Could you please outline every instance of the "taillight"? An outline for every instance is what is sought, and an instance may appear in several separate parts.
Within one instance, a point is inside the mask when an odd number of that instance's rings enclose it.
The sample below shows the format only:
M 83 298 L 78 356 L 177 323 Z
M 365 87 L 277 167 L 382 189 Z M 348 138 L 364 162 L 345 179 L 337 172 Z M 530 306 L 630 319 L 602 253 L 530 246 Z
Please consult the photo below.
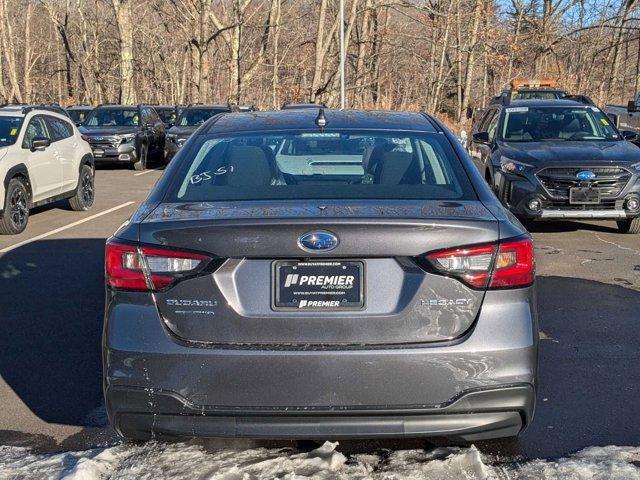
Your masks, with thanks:
M 527 238 L 518 240 L 500 243 L 491 279 L 490 288 L 509 288 L 527 286 L 533 283 L 535 274 L 534 247 L 531 239 Z
M 535 272 L 533 249 L 533 243 L 528 237 L 494 244 L 470 246 L 435 252 L 427 255 L 426 258 L 431 266 L 438 272 L 456 277 L 474 288 L 510 288 L 527 286 L 533 283 Z
M 108 241 L 106 245 L 105 268 L 107 284 L 112 288 L 128 290 L 147 291 L 161 290 L 171 285 L 181 278 L 192 275 L 201 270 L 209 263 L 211 257 L 195 253 L 121 243 L 114 241 Z
M 92 139 L 88 136 L 83 134 L 81 134 L 81 138 L 85 141 L 88 142 Z

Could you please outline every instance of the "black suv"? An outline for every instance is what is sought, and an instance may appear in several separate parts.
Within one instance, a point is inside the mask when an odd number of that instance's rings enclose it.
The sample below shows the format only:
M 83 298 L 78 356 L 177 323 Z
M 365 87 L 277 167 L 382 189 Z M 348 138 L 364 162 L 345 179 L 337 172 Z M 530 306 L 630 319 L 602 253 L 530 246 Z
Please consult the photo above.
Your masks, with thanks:
M 151 160 L 160 161 L 164 160 L 165 134 L 165 125 L 153 107 L 145 105 L 130 106 L 118 105 L 101 105 L 90 112 L 79 129 L 85 136 L 92 148 L 94 157 L 97 162 L 103 161 L 127 163 L 133 165 L 136 170 L 144 170 Z
M 474 126 L 469 151 L 475 163 L 502 203 L 521 220 L 581 219 L 616 220 L 621 233 L 640 233 L 640 149 L 628 140 L 635 140 L 635 133 L 617 130 L 605 113 L 596 107 L 569 100 L 519 100 L 506 105 L 492 104 Z
M 189 137 L 207 120 L 213 116 L 221 113 L 225 113 L 233 111 L 232 107 L 228 105 L 211 105 L 193 104 L 183 108 L 174 124 L 167 132 L 167 140 L 165 146 L 165 157 L 168 161 L 173 157 L 184 144 Z

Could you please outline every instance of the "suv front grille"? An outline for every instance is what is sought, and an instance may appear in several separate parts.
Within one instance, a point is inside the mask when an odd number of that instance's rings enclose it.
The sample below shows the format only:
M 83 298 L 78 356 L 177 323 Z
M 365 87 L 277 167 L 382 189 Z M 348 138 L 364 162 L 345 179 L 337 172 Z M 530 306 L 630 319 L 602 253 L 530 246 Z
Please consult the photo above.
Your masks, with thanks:
M 116 137 L 106 136 L 98 136 L 94 137 L 90 137 L 89 142 L 91 146 L 96 147 L 117 148 L 120 143 L 120 138 Z
M 543 186 L 554 199 L 569 200 L 569 191 L 571 187 L 591 187 L 598 188 L 602 199 L 614 199 L 623 191 L 632 176 L 631 172 L 621 167 L 565 167 L 561 168 L 551 167 L 542 170 L 535 175 Z M 577 179 L 576 174 L 583 170 L 591 171 L 596 175 L 594 179 L 585 182 Z
M 550 210 L 561 210 L 584 211 L 597 209 L 598 210 L 619 210 L 623 208 L 623 200 L 604 200 L 596 205 L 572 205 L 567 202 L 569 201 L 547 201 L 543 202 L 543 208 Z

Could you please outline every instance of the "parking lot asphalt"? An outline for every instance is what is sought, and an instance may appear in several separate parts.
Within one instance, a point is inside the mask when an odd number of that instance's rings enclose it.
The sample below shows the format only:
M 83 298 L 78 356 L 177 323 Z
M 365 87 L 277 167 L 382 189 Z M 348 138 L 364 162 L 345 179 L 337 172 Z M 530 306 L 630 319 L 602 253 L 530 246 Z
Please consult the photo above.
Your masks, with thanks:
M 62 202 L 34 210 L 27 230 L 19 236 L 0 236 L 0 444 L 28 446 L 40 451 L 80 450 L 113 443 L 117 439 L 106 424 L 101 389 L 101 335 L 104 297 L 103 286 L 103 252 L 105 239 L 129 217 L 161 174 L 157 171 L 140 172 L 107 166 L 96 173 L 96 203 L 90 212 L 73 212 Z M 533 234 L 536 243 L 541 341 L 538 401 L 535 421 L 515 445 L 490 441 L 477 445 L 482 451 L 516 457 L 558 457 L 592 445 L 640 445 L 640 355 L 638 347 L 640 316 L 640 236 L 618 234 L 612 222 L 535 224 Z M 340 442 L 346 451 L 368 451 L 384 448 L 415 448 L 416 441 Z M 239 448 L 257 442 L 224 441 Z

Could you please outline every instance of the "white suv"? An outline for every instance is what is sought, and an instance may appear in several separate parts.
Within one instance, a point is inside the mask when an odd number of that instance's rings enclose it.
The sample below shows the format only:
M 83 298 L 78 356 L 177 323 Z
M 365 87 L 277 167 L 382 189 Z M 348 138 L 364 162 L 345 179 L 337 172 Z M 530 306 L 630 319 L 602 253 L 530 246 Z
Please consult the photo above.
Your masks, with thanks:
M 42 107 L 18 106 L 5 106 L 0 109 L 0 234 L 16 234 L 25 230 L 29 215 L 29 209 L 62 199 L 68 199 L 72 210 L 80 211 L 90 209 L 94 201 L 94 164 L 91 148 L 68 117 Z

